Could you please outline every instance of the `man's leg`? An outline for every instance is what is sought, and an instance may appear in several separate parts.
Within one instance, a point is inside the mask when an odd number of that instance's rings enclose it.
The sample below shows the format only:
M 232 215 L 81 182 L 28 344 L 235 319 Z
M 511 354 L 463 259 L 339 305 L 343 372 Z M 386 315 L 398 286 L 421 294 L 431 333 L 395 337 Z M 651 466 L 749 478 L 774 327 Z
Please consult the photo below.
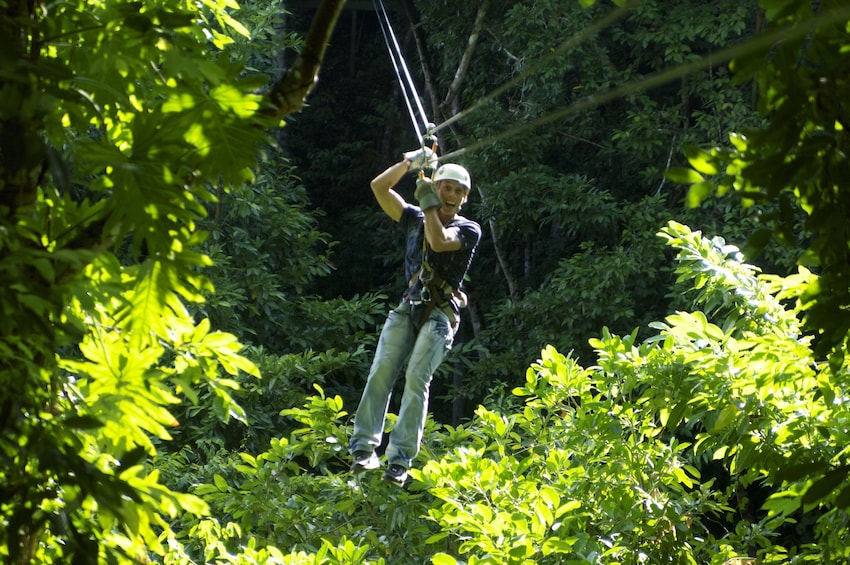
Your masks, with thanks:
M 355 417 L 353 433 L 349 443 L 349 451 L 353 454 L 357 452 L 373 453 L 375 448 L 379 446 L 382 439 L 384 423 L 394 383 L 407 356 L 414 336 L 410 322 L 409 309 L 405 304 L 390 312 L 382 330 L 371 367 Z
M 397 422 L 391 434 L 386 453 L 390 469 L 395 465 L 408 469 L 418 453 L 427 416 L 429 387 L 434 372 L 442 361 L 453 340 L 453 330 L 445 313 L 436 308 L 430 318 L 423 326 L 418 335 L 412 351 L 405 376 L 405 386 Z

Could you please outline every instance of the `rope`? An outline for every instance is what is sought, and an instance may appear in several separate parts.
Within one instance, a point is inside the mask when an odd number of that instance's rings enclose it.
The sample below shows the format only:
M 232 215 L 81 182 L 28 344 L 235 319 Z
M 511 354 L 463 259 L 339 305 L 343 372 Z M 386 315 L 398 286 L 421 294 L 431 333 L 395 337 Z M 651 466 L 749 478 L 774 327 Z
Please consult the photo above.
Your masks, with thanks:
M 373 0 L 373 4 L 378 15 L 379 21 L 386 46 L 409 113 L 414 130 L 420 145 L 424 143 L 423 130 L 425 134 L 431 133 L 430 129 L 433 125 L 427 118 L 424 108 L 402 53 L 387 12 L 382 0 Z M 418 123 L 411 98 L 414 100 L 421 119 L 422 129 Z

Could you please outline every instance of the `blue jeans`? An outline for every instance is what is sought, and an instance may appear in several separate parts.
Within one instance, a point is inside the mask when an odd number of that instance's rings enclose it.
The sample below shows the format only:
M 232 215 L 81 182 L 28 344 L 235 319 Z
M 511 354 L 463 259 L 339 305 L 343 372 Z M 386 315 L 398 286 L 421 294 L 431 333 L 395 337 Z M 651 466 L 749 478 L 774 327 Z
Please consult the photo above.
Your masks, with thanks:
M 374 358 L 355 418 L 353 433 L 349 443 L 349 451 L 372 451 L 381 444 L 384 425 L 394 385 L 406 361 L 405 384 L 397 422 L 390 434 L 387 448 L 385 453 L 389 464 L 399 464 L 409 469 L 419 450 L 427 415 L 429 388 L 433 374 L 452 345 L 454 330 L 446 313 L 435 307 L 418 332 L 411 317 L 411 307 L 409 303 L 403 302 L 390 312 L 381 333 Z

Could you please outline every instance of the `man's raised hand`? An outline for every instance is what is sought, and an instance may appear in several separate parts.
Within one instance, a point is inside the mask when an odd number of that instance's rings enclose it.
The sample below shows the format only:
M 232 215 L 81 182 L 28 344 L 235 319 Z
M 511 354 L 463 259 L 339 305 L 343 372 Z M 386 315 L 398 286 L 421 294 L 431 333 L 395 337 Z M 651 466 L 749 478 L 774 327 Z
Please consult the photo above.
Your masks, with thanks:
M 436 169 L 438 165 L 438 158 L 435 152 L 431 149 L 427 147 L 422 147 L 418 149 L 406 152 L 403 155 L 404 159 L 410 163 L 410 171 L 416 171 L 424 169 Z

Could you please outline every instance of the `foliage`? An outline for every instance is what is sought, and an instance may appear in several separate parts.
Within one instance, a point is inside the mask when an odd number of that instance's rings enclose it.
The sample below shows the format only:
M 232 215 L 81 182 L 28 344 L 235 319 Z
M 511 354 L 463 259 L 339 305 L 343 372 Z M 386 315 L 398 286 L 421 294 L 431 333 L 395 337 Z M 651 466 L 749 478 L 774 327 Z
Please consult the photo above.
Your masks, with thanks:
M 515 383 L 516 376 L 524 372 L 525 359 L 532 359 L 547 344 L 555 345 L 560 350 L 572 352 L 575 358 L 592 362 L 593 352 L 586 342 L 586 336 L 596 334 L 601 320 L 607 320 L 607 326 L 629 332 L 636 320 L 645 324 L 663 313 L 654 310 L 652 303 L 655 289 L 648 283 L 662 277 L 669 268 L 663 262 L 663 247 L 657 239 L 646 235 L 662 225 L 666 209 L 663 198 L 656 197 L 618 208 L 611 206 L 611 217 L 605 224 L 627 234 L 622 245 L 585 242 L 571 256 L 560 259 L 540 285 L 524 293 L 520 298 L 495 305 L 487 315 L 487 324 L 478 338 L 489 347 L 489 355 L 472 370 L 478 374 L 495 375 L 506 383 Z M 595 216 L 588 210 L 579 224 L 594 221 Z
M 185 547 L 211 561 L 269 545 L 289 548 L 291 559 L 330 560 L 331 548 L 349 551 L 349 559 L 405 563 L 644 562 L 723 563 L 732 557 L 755 556 L 765 563 L 841 562 L 846 559 L 846 414 L 843 406 L 846 366 L 834 375 L 818 360 L 796 319 L 796 296 L 814 278 L 806 270 L 787 278 L 762 275 L 721 239 L 707 240 L 674 222 L 663 233 L 679 253 L 679 284 L 687 284 L 697 310 L 678 297 L 679 310 L 651 326 L 659 332 L 640 344 L 636 331 L 621 338 L 607 330 L 591 342 L 596 365 L 585 368 L 547 346 L 511 399 L 492 393 L 494 404 L 478 408 L 472 421 L 453 427 L 430 424 L 412 488 L 395 492 L 368 475 L 358 483 L 344 474 L 345 403 L 320 393 L 300 409 L 284 412 L 304 426 L 273 442 L 267 452 L 213 460 L 197 492 L 210 500 L 222 522 L 190 520 L 179 536 Z M 659 250 L 647 241 L 645 224 L 657 230 L 666 218 L 663 198 L 653 199 L 635 182 L 600 184 L 589 176 L 559 177 L 560 166 L 528 166 L 522 161 L 553 142 L 551 134 L 493 156 L 477 156 L 504 190 L 494 192 L 479 175 L 495 220 L 515 219 L 512 247 L 526 253 L 528 240 L 553 233 L 538 229 L 537 222 L 554 227 L 565 207 L 546 195 L 547 179 L 565 189 L 576 179 L 587 187 L 604 186 L 597 194 L 630 195 L 633 208 L 603 207 L 600 214 L 630 238 L 609 240 L 610 234 L 572 241 L 546 251 L 572 251 L 554 274 L 529 282 L 531 311 L 517 328 L 496 334 L 503 341 L 518 333 L 543 340 L 535 325 L 551 321 L 551 301 L 582 291 L 576 281 L 610 281 L 595 294 L 573 302 L 609 318 L 646 298 L 636 284 L 630 301 L 616 271 L 625 258 L 635 258 L 631 269 L 654 268 L 662 277 L 670 277 Z M 659 176 L 673 143 L 654 143 L 657 127 L 682 114 L 659 109 L 680 92 L 662 91 L 642 101 L 647 113 L 635 117 L 633 134 L 617 133 L 636 170 L 651 160 L 659 187 L 667 186 Z M 717 202 L 699 212 L 699 225 L 734 226 L 734 233 L 745 237 L 757 215 Z M 731 107 L 723 103 L 694 112 L 694 120 L 711 129 L 713 138 L 746 115 L 742 88 Z M 512 170 L 530 172 L 543 209 L 559 210 L 542 218 L 527 207 L 510 206 L 515 188 L 503 180 Z M 525 358 L 520 345 L 490 359 L 489 369 L 512 375 L 499 361 Z M 583 158 L 581 151 L 559 153 L 602 168 L 618 161 Z M 593 207 L 570 197 L 585 208 L 573 216 L 592 225 Z M 697 91 L 707 95 L 717 88 L 714 76 Z M 555 338 L 573 325 L 553 320 Z M 444 32 L 445 45 L 464 37 Z M 688 124 L 679 133 L 701 138 Z M 475 133 L 487 135 L 484 119 Z M 640 186 L 663 192 L 644 179 Z M 440 55 L 450 57 L 458 50 L 444 49 Z M 666 63 L 682 60 L 679 50 Z M 667 203 L 679 197 L 672 188 Z M 662 33 L 648 41 L 666 41 Z M 495 111 L 496 122 L 508 113 Z
M 194 492 L 212 504 L 214 516 L 229 516 L 226 526 L 202 519 L 185 525 L 180 540 L 207 561 L 231 559 L 236 550 L 288 548 L 291 562 L 335 562 L 331 549 L 350 551 L 354 563 L 515 564 L 538 563 L 724 563 L 730 558 L 751 557 L 763 563 L 843 562 L 848 556 L 847 515 L 850 487 L 839 473 L 846 468 L 847 390 L 824 363 L 816 363 L 809 338 L 802 334 L 794 298 L 814 277 L 805 271 L 787 278 L 760 274 L 756 268 L 741 261 L 741 252 L 718 237 L 708 239 L 673 221 L 660 234 L 676 252 L 678 283 L 698 309 L 675 312 L 653 326 L 657 333 L 640 342 L 635 331 L 622 337 L 606 331 L 592 341 L 599 363 L 586 367 L 548 345 L 525 373 L 525 382 L 513 390 L 514 401 L 476 408 L 474 419 L 457 427 L 429 423 L 412 484 L 405 490 L 381 484 L 375 475 L 352 476 L 347 473 L 344 440 L 348 433 L 342 398 L 326 396 L 321 389 L 303 407 L 282 412 L 301 426 L 255 457 L 245 454 L 209 470 Z M 798 522 L 813 525 L 805 537 L 785 533 Z
M 850 302 L 850 267 L 847 260 L 848 231 L 847 216 L 850 172 L 845 150 L 847 132 L 846 99 L 850 94 L 847 29 L 850 12 L 843 2 L 833 0 L 815 3 L 768 1 L 762 2 L 773 27 L 782 31 L 767 52 L 760 51 L 736 60 L 732 68 L 738 81 L 755 80 L 759 91 L 758 108 L 762 115 L 771 117 L 769 123 L 759 128 L 733 128 L 730 145 L 705 150 L 691 147 L 688 156 L 693 170 L 674 170 L 674 177 L 691 184 L 688 200 L 697 205 L 710 194 L 736 193 L 746 207 L 770 200 L 778 203 L 775 213 L 763 216 L 764 227 L 753 235 L 749 247 L 756 253 L 773 237 L 785 245 L 798 245 L 801 231 L 806 238 L 800 263 L 818 271 L 820 276 L 811 283 L 804 296 L 807 322 L 812 331 L 820 333 L 819 354 L 834 350 L 836 366 L 840 366 L 850 328 L 850 318 L 847 307 Z M 797 221 L 801 211 L 804 217 L 802 229 Z
M 215 293 L 210 295 L 203 306 L 203 313 L 211 317 L 219 327 L 230 329 L 244 341 L 267 346 L 279 344 L 293 324 L 292 315 L 286 311 L 287 304 L 303 293 L 313 280 L 330 272 L 327 257 L 332 247 L 325 234 L 315 229 L 315 214 L 306 210 L 304 189 L 296 183 L 283 158 L 277 158 L 258 172 L 256 182 L 236 188 L 221 196 L 204 227 L 208 227 L 210 235 L 205 249 L 215 265 L 205 271 L 215 286 Z M 286 350 L 299 346 L 284 342 Z
M 384 310 L 384 296 L 374 294 L 326 300 L 309 293 L 319 279 L 331 273 L 330 261 L 333 245 L 327 234 L 317 230 L 318 213 L 308 208 L 306 191 L 282 155 L 265 162 L 254 183 L 234 188 L 221 196 L 202 226 L 209 226 L 210 236 L 203 246 L 214 263 L 205 271 L 216 291 L 194 309 L 223 330 L 230 331 L 251 347 L 245 352 L 265 377 L 261 381 L 243 376 L 236 380 L 239 386 L 233 397 L 250 417 L 247 427 L 244 422 L 224 422 L 208 394 L 201 392 L 197 402 L 185 402 L 174 411 L 181 423 L 171 442 L 160 444 L 160 456 L 171 452 L 181 458 L 184 446 L 212 441 L 218 448 L 258 453 L 266 448 L 270 439 L 279 435 L 287 427 L 278 414 L 281 406 L 300 406 L 315 384 L 354 398 L 360 375 L 369 371 L 368 349 L 374 344 L 377 324 Z M 169 476 L 170 484 L 186 486 L 179 476 Z M 195 464 L 206 460 L 206 456 L 197 455 L 190 458 Z
M 171 411 L 177 402 L 209 395 L 220 418 L 244 420 L 245 414 L 232 397 L 239 375 L 259 376 L 255 366 L 240 354 L 242 347 L 233 335 L 214 329 L 207 318 L 192 316 L 187 304 L 202 302 L 211 285 L 199 272 L 211 261 L 197 249 L 205 238 L 197 223 L 216 196 L 212 188 L 250 180 L 268 124 L 256 118 L 262 100 L 255 90 L 261 82 L 240 78 L 241 66 L 215 56 L 246 28 L 231 16 L 235 3 L 154 1 L 144 2 L 68 2 L 43 5 L 4 1 L 0 18 L 3 33 L 0 157 L 0 252 L 3 320 L 0 359 L 2 374 L 0 505 L 0 555 L 10 563 L 137 561 L 165 552 L 166 521 L 184 513 L 203 513 L 208 506 L 196 497 L 169 490 L 144 460 L 178 423 Z
M 233 522 L 222 527 L 206 518 L 193 520 L 184 526 L 185 561 L 172 554 L 168 563 L 215 561 L 226 557 L 226 553 L 248 547 L 286 547 L 292 560 L 284 563 L 400 563 L 410 558 L 412 548 L 421 546 L 434 529 L 423 517 L 425 501 L 422 494 L 408 493 L 382 483 L 377 477 L 355 478 L 340 473 L 348 464 L 346 445 L 349 429 L 340 422 L 346 415 L 341 396 L 329 397 L 317 386 L 319 395 L 310 398 L 303 408 L 282 410 L 282 415 L 294 421 L 295 427 L 289 436 L 271 440 L 268 450 L 255 457 L 244 453 L 212 460 L 197 478 L 195 493 L 209 502 L 212 516 L 226 517 Z M 204 533 L 211 528 L 225 535 L 213 537 Z
M 244 342 L 282 352 L 299 352 L 317 348 L 352 350 L 374 333 L 375 317 L 380 308 L 380 295 L 371 294 L 346 300 L 325 300 L 310 294 L 319 279 L 332 273 L 331 253 L 335 245 L 328 234 L 317 229 L 320 212 L 309 209 L 306 191 L 282 156 L 266 162 L 254 183 L 236 188 L 223 195 L 204 226 L 209 225 L 210 236 L 204 247 L 214 264 L 205 271 L 216 289 L 199 309 L 220 327 L 233 332 Z
M 370 475 L 356 479 L 345 474 L 346 403 L 358 392 L 384 298 L 373 290 L 398 287 L 390 229 L 359 207 L 370 198 L 362 182 L 394 155 L 404 119 L 386 125 L 394 101 L 375 64 L 359 75 L 347 64 L 341 91 L 328 90 L 299 122 L 298 135 L 275 132 L 296 154 L 300 172 L 274 151 L 254 170 L 275 120 L 261 119 L 262 92 L 285 66 L 282 49 L 302 47 L 281 16 L 284 2 L 252 3 L 234 19 L 235 2 L 2 2 L 0 63 L 0 275 L 3 287 L 0 506 L 0 556 L 11 562 L 419 563 L 716 562 L 747 554 L 768 563 L 843 562 L 848 558 L 847 366 L 840 352 L 823 364 L 822 349 L 846 340 L 846 253 L 844 129 L 846 9 L 833 0 L 816 3 L 763 0 L 773 26 L 789 25 L 787 40 L 734 62 L 739 88 L 722 66 L 681 76 L 679 82 L 594 106 L 545 129 L 526 128 L 465 155 L 479 190 L 467 210 L 490 229 L 471 274 L 479 343 L 457 346 L 466 375 L 464 395 L 488 398 L 467 423 L 444 427 L 430 420 L 412 488 L 398 491 Z M 443 134 L 445 150 L 480 141 L 636 79 L 746 40 L 758 28 L 754 2 L 646 2 L 597 34 L 582 34 L 609 11 L 603 5 L 494 0 L 458 100 L 469 105 L 514 77 L 522 80 Z M 760 217 L 772 222 L 782 241 L 809 247 L 804 269 L 789 277 L 761 276 L 721 239 L 708 240 L 673 222 L 662 233 L 679 253 L 678 280 L 691 290 L 668 299 L 672 276 L 663 247 L 649 237 L 671 218 L 742 241 Z M 477 5 L 441 1 L 417 2 L 428 44 L 424 56 L 438 86 L 452 82 Z M 733 147 L 687 152 L 699 175 L 721 174 L 717 185 L 681 171 L 669 177 L 694 183 L 687 198 L 661 174 L 681 163 L 680 147 L 719 142 L 731 130 Z M 708 195 L 736 192 L 752 207 L 744 210 Z M 760 117 L 752 111 L 750 76 L 756 77 Z M 516 272 L 520 285 L 506 292 L 499 278 Z M 811 6 L 820 6 L 823 18 L 807 28 Z M 636 335 L 651 326 L 658 332 L 639 344 Z M 542 348 L 541 359 L 521 376 L 529 358 Z M 762 230 L 752 239 L 754 249 L 767 241 Z M 584 345 L 605 324 L 614 329 Z M 334 272 L 331 250 L 345 259 Z M 564 52 L 564 38 L 582 38 Z

